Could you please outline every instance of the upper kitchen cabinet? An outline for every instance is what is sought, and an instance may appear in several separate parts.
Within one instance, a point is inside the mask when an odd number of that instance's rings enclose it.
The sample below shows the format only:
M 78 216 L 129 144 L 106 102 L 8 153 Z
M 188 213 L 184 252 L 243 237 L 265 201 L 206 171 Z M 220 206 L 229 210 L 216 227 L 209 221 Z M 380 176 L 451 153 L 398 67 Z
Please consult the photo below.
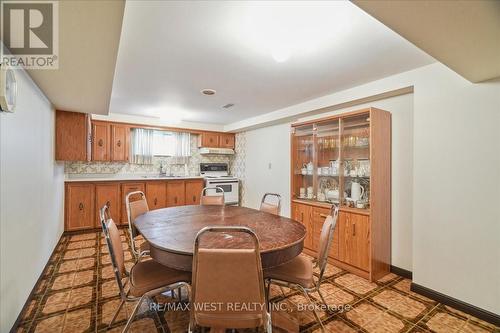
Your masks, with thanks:
M 56 111 L 55 124 L 56 139 L 55 146 L 55 159 L 61 161 L 89 161 L 91 156 L 91 132 L 90 115 L 76 112 Z
M 234 149 L 235 145 L 235 135 L 231 133 L 223 133 L 219 135 L 219 147 L 224 148 L 230 148 Z
M 96 121 L 92 121 L 92 161 L 109 161 L 110 155 L 109 153 L 110 149 L 110 127 L 109 123 L 105 122 Z
M 219 147 L 219 135 L 218 133 L 210 132 L 204 132 L 199 135 L 199 141 L 198 143 L 199 147 L 204 147 L 215 148 Z
M 110 156 L 112 161 L 128 161 L 129 157 L 128 154 L 129 150 L 128 150 L 130 138 L 130 128 L 124 125 L 113 124 L 111 127 L 111 147 Z
M 203 132 L 199 135 L 198 142 L 198 146 L 205 148 L 224 148 L 235 149 L 235 135 L 232 133 L 227 133 L 207 132 Z

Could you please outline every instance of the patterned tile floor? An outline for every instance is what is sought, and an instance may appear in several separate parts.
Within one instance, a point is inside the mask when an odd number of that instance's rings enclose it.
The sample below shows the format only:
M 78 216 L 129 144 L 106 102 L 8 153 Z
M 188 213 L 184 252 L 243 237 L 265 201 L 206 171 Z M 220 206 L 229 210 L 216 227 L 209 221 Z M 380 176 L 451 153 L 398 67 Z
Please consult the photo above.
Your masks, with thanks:
M 110 319 L 119 303 L 118 289 L 115 282 L 105 241 L 100 231 L 82 234 L 63 236 L 47 265 L 34 294 L 22 316 L 16 332 L 105 332 Z M 391 274 L 373 283 L 329 265 L 321 289 L 329 306 L 344 306 L 344 310 L 331 313 L 321 312 L 328 332 L 495 332 L 500 333 L 500 328 L 454 309 L 443 305 L 410 291 L 410 280 Z M 186 332 L 189 314 L 184 311 L 165 312 L 159 321 L 154 314 L 148 311 L 146 304 L 133 324 L 131 332 L 161 332 L 162 327 L 168 332 Z M 301 332 L 320 332 L 311 311 L 300 309 L 301 304 L 308 304 L 299 293 L 273 286 L 271 293 L 273 303 L 284 309 L 300 323 Z M 124 325 L 133 305 L 127 305 L 120 313 L 110 332 L 120 332 Z M 126 252 L 127 267 L 131 266 L 133 261 L 129 246 L 127 233 L 121 230 L 122 245 Z M 165 302 L 170 301 L 162 296 L 156 301 Z M 315 302 L 319 300 L 318 295 L 314 295 Z

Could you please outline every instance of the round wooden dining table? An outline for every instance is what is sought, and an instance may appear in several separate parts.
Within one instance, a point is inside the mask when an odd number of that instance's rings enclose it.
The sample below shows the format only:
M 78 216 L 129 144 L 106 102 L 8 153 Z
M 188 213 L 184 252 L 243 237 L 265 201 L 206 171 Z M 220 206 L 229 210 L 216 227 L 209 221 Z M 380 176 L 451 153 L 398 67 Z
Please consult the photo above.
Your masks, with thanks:
M 150 211 L 136 218 L 134 225 L 150 246 L 150 254 L 153 259 L 165 266 L 191 272 L 195 237 L 200 230 L 207 226 L 245 226 L 254 231 L 259 240 L 262 265 L 264 269 L 284 264 L 299 255 L 302 251 L 306 230 L 304 226 L 298 222 L 291 219 L 244 207 L 230 206 L 191 205 L 187 206 L 172 207 Z M 223 234 L 221 243 L 221 237 L 209 238 L 200 246 L 214 248 L 218 247 L 245 248 L 249 243 L 248 235 L 237 233 Z

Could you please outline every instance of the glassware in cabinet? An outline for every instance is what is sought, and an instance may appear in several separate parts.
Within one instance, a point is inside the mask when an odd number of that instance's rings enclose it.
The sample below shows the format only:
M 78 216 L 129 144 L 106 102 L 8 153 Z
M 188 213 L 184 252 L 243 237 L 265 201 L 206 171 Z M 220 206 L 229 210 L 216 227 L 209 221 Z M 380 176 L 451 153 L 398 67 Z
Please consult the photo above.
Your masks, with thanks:
M 294 128 L 292 135 L 293 144 L 292 145 L 293 148 L 292 155 L 293 162 L 292 167 L 293 171 L 292 188 L 292 195 L 294 199 L 314 199 L 314 172 L 315 168 L 314 161 L 314 129 L 312 124 Z
M 354 116 L 342 118 L 340 122 L 341 132 L 341 150 L 340 154 L 342 163 L 340 180 L 341 186 L 341 205 L 354 208 L 363 209 L 368 209 L 370 205 L 370 122 L 370 112 L 359 114 Z

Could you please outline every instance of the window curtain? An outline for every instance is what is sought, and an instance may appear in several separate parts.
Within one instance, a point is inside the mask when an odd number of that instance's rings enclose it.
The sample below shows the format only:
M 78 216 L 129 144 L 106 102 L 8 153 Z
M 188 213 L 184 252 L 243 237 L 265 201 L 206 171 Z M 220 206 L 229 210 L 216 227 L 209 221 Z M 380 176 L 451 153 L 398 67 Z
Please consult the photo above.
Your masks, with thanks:
M 153 135 L 154 131 L 140 128 L 132 129 L 130 155 L 130 162 L 136 164 L 153 164 Z
M 171 160 L 172 164 L 187 164 L 190 156 L 191 156 L 191 142 L 190 133 L 178 132 L 173 133 L 174 137 L 175 147 L 174 154 Z

